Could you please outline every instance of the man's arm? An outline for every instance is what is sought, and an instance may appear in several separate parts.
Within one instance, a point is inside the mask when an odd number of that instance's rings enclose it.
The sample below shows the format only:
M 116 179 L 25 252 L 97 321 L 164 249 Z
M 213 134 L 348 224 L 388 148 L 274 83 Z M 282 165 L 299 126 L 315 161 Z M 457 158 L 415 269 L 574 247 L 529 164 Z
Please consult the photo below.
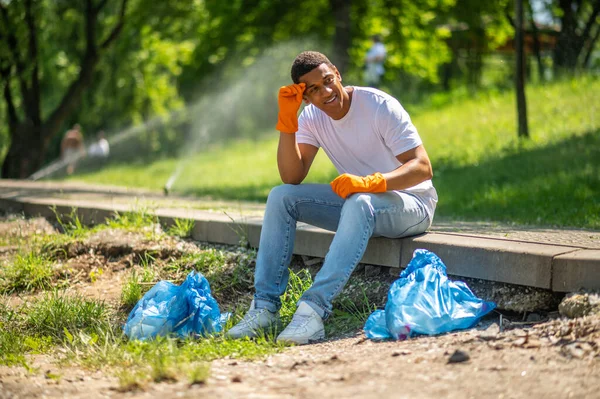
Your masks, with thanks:
M 423 145 L 420 145 L 395 157 L 403 164 L 393 171 L 383 174 L 387 184 L 387 190 L 401 190 L 409 188 L 432 178 L 433 174 L 432 167 L 427 153 Z
M 277 158 L 279 172 L 283 183 L 290 184 L 300 184 L 306 176 L 318 151 L 317 147 L 307 144 L 297 144 L 295 134 L 281 133 L 278 147 Z

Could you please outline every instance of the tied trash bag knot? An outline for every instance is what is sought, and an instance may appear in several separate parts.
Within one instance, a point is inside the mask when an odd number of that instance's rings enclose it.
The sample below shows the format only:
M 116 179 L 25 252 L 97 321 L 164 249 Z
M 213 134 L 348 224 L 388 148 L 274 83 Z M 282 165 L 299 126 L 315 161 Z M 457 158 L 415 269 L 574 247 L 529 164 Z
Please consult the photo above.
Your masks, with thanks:
M 155 338 L 161 336 L 173 335 L 182 338 L 189 337 L 204 336 L 222 331 L 223 326 L 229 316 L 229 312 L 221 315 L 218 304 L 211 294 L 210 286 L 206 278 L 200 273 L 192 271 L 188 275 L 183 283 L 178 286 L 166 281 L 160 281 L 149 290 L 138 302 L 130 313 L 124 327 L 125 334 L 131 339 L 143 340 Z
M 377 340 L 390 339 L 403 340 L 415 334 L 435 335 L 455 330 L 469 328 L 473 326 L 485 315 L 495 308 L 497 304 L 476 297 L 464 282 L 448 280 L 446 272 L 446 266 L 437 255 L 424 249 L 416 249 L 413 254 L 413 258 L 389 289 L 385 310 L 377 310 L 370 315 L 365 325 L 364 330 L 367 338 Z

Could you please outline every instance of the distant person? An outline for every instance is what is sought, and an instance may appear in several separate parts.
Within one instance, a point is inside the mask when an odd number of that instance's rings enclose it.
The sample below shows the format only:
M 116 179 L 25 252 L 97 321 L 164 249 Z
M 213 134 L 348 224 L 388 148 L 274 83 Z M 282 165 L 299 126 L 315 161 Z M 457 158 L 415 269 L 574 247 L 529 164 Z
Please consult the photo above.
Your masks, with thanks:
M 88 156 L 95 158 L 99 158 L 106 159 L 109 155 L 110 151 L 110 147 L 105 135 L 104 131 L 100 130 L 96 135 L 97 141 L 91 144 L 88 150 Z
M 69 176 L 74 173 L 77 160 L 85 155 L 85 148 L 83 140 L 83 136 L 81 132 L 81 128 L 79 124 L 75 124 L 72 129 L 68 130 L 65 134 L 61 142 L 61 158 L 67 165 L 66 171 Z
M 377 89 L 342 85 L 342 75 L 324 54 L 307 50 L 296 57 L 291 68 L 292 84 L 279 88 L 279 111 L 276 129 L 280 131 L 277 158 L 278 169 L 283 184 L 273 188 L 268 195 L 256 261 L 254 280 L 255 293 L 250 308 L 241 321 L 226 333 L 231 338 L 256 337 L 280 324 L 281 297 L 287 289 L 290 262 L 293 252 L 297 222 L 303 222 L 335 232 L 322 266 L 311 286 L 302 294 L 291 322 L 277 337 L 277 341 L 303 344 L 325 338 L 324 321 L 333 313 L 333 302 L 343 289 L 353 271 L 362 258 L 370 238 L 376 236 L 399 238 L 423 233 L 431 226 L 438 197 L 432 183 L 432 166 L 421 139 L 407 112 L 395 98 Z M 302 184 L 321 146 L 340 174 L 329 184 Z M 302 100 L 307 105 L 298 118 Z
M 384 73 L 384 63 L 387 53 L 384 44 L 383 44 L 379 35 L 374 35 L 372 38 L 372 44 L 365 57 L 365 63 L 364 80 L 366 86 L 377 88 L 380 85 L 381 79 Z

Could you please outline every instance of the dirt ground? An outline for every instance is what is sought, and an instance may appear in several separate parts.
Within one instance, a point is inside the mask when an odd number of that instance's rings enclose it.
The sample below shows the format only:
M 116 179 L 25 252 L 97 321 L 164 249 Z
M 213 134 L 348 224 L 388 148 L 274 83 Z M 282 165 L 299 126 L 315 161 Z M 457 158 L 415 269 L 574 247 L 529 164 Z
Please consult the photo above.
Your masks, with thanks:
M 433 337 L 419 337 L 397 342 L 376 342 L 366 339 L 360 330 L 343 338 L 332 339 L 311 345 L 287 348 L 282 352 L 257 361 L 223 359 L 212 361 L 210 376 L 206 383 L 192 386 L 183 382 L 150 384 L 142 391 L 119 392 L 117 378 L 106 371 L 59 366 L 47 355 L 31 358 L 31 364 L 36 371 L 32 373 L 20 367 L 0 367 L 0 398 L 150 398 L 154 397 L 179 398 L 398 398 L 600 398 L 600 313 L 592 312 L 588 316 L 567 319 L 554 312 L 547 319 L 525 322 L 512 320 L 497 313 L 483 321 L 477 328 Z M 118 254 L 114 242 L 123 242 L 123 237 L 110 237 L 110 233 L 104 233 L 91 248 L 74 249 L 64 263 L 72 269 L 81 271 L 71 289 L 92 297 L 117 303 L 131 254 L 146 250 L 149 244 L 130 238 Z M 0 234 L 16 230 L 22 236 L 52 232 L 52 227 L 42 220 L 24 221 L 0 222 Z M 88 277 L 91 270 L 101 267 L 104 271 L 92 282 Z M 175 242 L 166 252 L 181 250 L 185 244 Z M 5 246 L 0 256 L 6 256 L 12 249 Z

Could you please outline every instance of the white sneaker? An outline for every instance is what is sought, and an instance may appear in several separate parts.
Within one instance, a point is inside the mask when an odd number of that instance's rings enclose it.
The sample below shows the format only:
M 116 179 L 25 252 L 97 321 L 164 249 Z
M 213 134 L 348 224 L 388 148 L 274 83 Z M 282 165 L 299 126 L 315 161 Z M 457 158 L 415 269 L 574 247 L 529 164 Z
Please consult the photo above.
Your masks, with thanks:
M 245 337 L 254 338 L 263 334 L 271 329 L 274 331 L 281 328 L 281 324 L 279 312 L 273 313 L 266 309 L 257 309 L 254 300 L 253 300 L 248 311 L 240 322 L 230 329 L 226 334 L 227 337 L 237 339 Z
M 291 322 L 277 338 L 277 342 L 282 342 L 295 343 L 300 345 L 323 339 L 325 338 L 325 335 L 323 321 L 319 314 L 309 305 L 304 302 L 300 302 Z

